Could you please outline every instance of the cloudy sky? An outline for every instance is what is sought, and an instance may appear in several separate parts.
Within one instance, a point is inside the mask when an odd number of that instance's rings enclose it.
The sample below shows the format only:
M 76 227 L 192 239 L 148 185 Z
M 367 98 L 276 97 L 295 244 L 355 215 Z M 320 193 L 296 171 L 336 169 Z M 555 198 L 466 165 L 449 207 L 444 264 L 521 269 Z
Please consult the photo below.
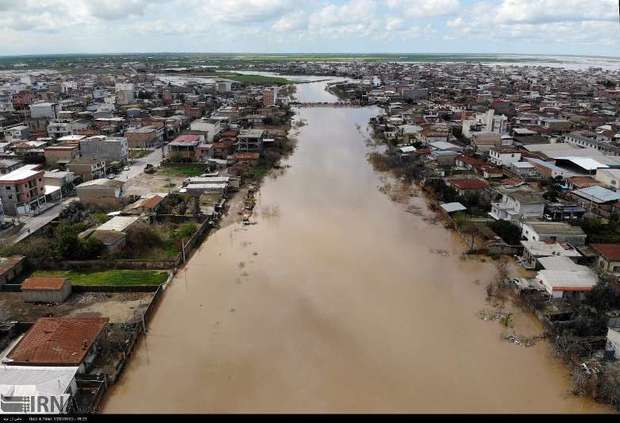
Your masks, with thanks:
M 167 52 L 305 52 L 309 53 L 330 52 L 370 53 L 377 52 L 410 53 L 425 52 L 448 53 L 487 53 L 580 54 L 620 56 L 620 25 L 618 21 L 618 0 L 0 0 L 0 55 L 52 53 Z

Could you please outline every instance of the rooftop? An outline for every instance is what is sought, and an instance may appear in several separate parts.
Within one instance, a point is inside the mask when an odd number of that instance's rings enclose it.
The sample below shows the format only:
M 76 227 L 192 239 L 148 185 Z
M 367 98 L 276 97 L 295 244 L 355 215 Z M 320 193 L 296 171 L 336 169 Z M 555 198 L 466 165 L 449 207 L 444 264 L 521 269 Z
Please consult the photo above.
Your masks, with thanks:
M 66 278 L 60 277 L 30 277 L 23 282 L 21 286 L 22 291 L 25 290 L 58 290 L 63 288 L 66 282 Z
M 122 232 L 125 230 L 137 221 L 138 221 L 139 217 L 135 216 L 116 216 L 111 219 L 97 228 L 98 231 L 113 231 Z
M 606 259 L 612 261 L 620 261 L 620 244 L 591 244 L 590 247 L 596 252 L 602 256 Z
M 44 172 L 41 170 L 34 170 L 28 166 L 24 166 L 11 172 L 7 174 L 0 176 L 0 183 L 7 183 L 19 181 L 34 177 Z
M 79 366 L 97 338 L 106 326 L 108 319 L 102 318 L 40 318 L 10 352 L 5 360 L 5 364 L 11 365 L 70 366 Z
M 485 180 L 474 178 L 467 178 L 463 179 L 452 179 L 448 180 L 449 183 L 459 189 L 464 190 L 479 190 L 484 189 L 489 187 L 489 183 Z
M 578 226 L 573 226 L 566 223 L 558 222 L 548 222 L 530 221 L 525 223 L 529 226 L 539 234 L 542 235 L 552 235 L 557 234 L 568 235 L 585 236 L 584 231 Z
M 23 262 L 26 258 L 25 256 L 15 255 L 16 256 L 4 257 L 0 257 L 0 275 L 1 275 L 11 270 L 16 266 Z
M 573 194 L 599 204 L 613 202 L 620 200 L 620 193 L 613 191 L 607 189 L 596 185 L 584 188 L 573 191 Z

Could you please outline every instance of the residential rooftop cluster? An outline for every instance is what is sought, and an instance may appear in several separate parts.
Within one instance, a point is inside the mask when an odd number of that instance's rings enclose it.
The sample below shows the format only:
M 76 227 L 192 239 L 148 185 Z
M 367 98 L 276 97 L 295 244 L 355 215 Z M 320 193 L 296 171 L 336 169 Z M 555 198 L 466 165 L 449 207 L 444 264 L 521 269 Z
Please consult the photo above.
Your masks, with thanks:
M 292 149 L 288 136 L 291 114 L 289 108 L 290 88 L 270 78 L 237 81 L 217 76 L 207 77 L 130 63 L 115 67 L 102 67 L 85 72 L 78 66 L 62 72 L 22 70 L 0 74 L 0 245 L 0 392 L 7 396 L 34 395 L 70 398 L 58 412 L 90 412 L 96 410 L 108 386 L 114 383 L 148 321 L 165 285 L 230 207 L 230 218 L 251 224 L 256 183 Z

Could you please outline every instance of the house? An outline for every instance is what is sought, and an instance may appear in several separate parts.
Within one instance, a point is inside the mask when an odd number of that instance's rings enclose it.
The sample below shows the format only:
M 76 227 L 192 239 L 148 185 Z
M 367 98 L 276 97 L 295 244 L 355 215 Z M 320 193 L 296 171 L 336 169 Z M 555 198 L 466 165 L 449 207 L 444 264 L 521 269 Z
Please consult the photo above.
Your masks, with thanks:
M 601 272 L 610 273 L 620 277 L 620 244 L 590 244 L 590 246 L 598 256 L 596 264 L 597 267 Z
M 144 196 L 135 202 L 129 205 L 124 209 L 124 213 L 135 215 L 141 215 L 146 214 L 150 215 L 157 214 L 160 207 L 166 196 L 166 194 L 150 194 Z
M 580 206 L 586 209 L 588 213 L 597 215 L 605 218 L 609 218 L 615 212 L 618 207 L 618 203 L 620 199 L 620 192 L 615 192 L 599 186 L 591 186 L 591 187 L 575 190 L 570 193 L 570 197 Z
M 535 178 L 540 176 L 540 175 L 535 165 L 529 162 L 525 161 L 515 162 L 510 164 L 510 170 L 520 177 L 523 178 Z
M 481 192 L 485 190 L 490 186 L 488 182 L 482 179 L 474 178 L 452 178 L 446 180 L 447 185 L 453 187 L 460 195 L 464 196 L 468 194 L 477 193 Z
M 75 175 L 72 172 L 66 171 L 53 170 L 55 171 L 46 171 L 44 174 L 44 183 L 47 191 L 48 187 L 52 187 L 67 188 L 71 187 L 75 179 Z
M 185 134 L 178 137 L 168 144 L 168 155 L 178 159 L 197 160 L 197 151 L 198 147 L 204 140 L 204 136 L 193 134 Z
M 0 257 L 0 286 L 12 282 L 16 277 L 20 275 L 23 270 L 24 264 L 26 257 L 19 255 L 4 257 Z
M 6 142 L 11 143 L 24 140 L 28 140 L 32 135 L 30 127 L 23 125 L 15 125 L 4 130 L 4 137 Z
M 23 166 L 22 162 L 17 160 L 3 159 L 5 160 L 0 160 L 0 175 L 4 175 L 16 170 L 22 166 Z
M 60 165 L 66 165 L 80 155 L 80 150 L 79 146 L 73 145 L 55 145 L 53 146 L 49 146 L 44 148 L 44 153 L 45 159 L 47 164 L 54 167 Z
M 96 228 L 99 231 L 108 231 L 125 232 L 138 222 L 141 219 L 137 216 L 116 216 Z
M 30 109 L 31 119 L 43 119 L 52 120 L 57 118 L 58 111 L 60 110 L 58 103 L 43 102 L 41 103 L 31 104 Z
M 160 144 L 163 139 L 163 128 L 157 128 L 152 126 L 143 127 L 130 129 L 125 132 L 129 148 L 150 148 L 155 147 Z
M 537 273 L 536 280 L 543 285 L 547 293 L 554 299 L 561 299 L 574 297 L 581 298 L 588 292 L 592 290 L 594 286 L 598 283 L 598 279 L 595 273 L 587 267 L 576 265 L 574 267 L 563 270 L 542 270 Z
M 22 283 L 21 288 L 24 301 L 34 303 L 55 303 L 59 304 L 65 301 L 70 296 L 72 288 L 70 281 L 62 277 L 29 277 Z
M 567 243 L 550 242 L 542 241 L 521 241 L 522 246 L 524 247 L 520 262 L 526 269 L 535 269 L 541 267 L 539 259 L 546 257 L 567 257 L 570 259 L 575 261 L 582 257 L 581 253 L 571 245 Z
M 498 166 L 503 166 L 507 167 L 514 163 L 521 162 L 522 154 L 521 150 L 516 149 L 512 147 L 507 146 L 493 147 L 489 152 L 489 162 L 490 162 Z
M 201 118 L 193 121 L 190 125 L 190 130 L 195 133 L 202 134 L 208 143 L 213 143 L 215 138 L 225 130 L 226 126 L 221 120 Z
M 258 152 L 262 150 L 263 142 L 265 131 L 258 129 L 246 129 L 239 132 L 235 146 L 237 152 Z
M 122 181 L 106 179 L 96 179 L 79 184 L 76 188 L 77 194 L 81 203 L 85 205 L 93 205 L 106 208 L 118 208 L 122 204 L 123 188 L 124 184 Z
M 45 188 L 43 180 L 44 170 L 34 170 L 29 166 L 24 166 L 7 174 L 0 176 L 0 198 L 5 214 L 13 216 L 32 213 L 45 204 Z
M 125 163 L 128 159 L 129 148 L 127 138 L 119 137 L 93 136 L 84 139 L 80 141 L 80 152 L 83 157 L 88 158 L 92 158 L 100 160 L 104 160 L 107 164 L 114 162 Z
M 587 235 L 580 227 L 570 225 L 566 223 L 556 222 L 545 222 L 529 221 L 522 224 L 522 237 L 528 241 L 544 241 L 568 243 L 576 247 L 584 246 Z
M 586 212 L 585 208 L 579 206 L 579 205 L 571 203 L 550 203 L 545 205 L 545 213 L 544 215 L 545 219 L 554 221 L 577 220 L 582 219 Z
M 67 169 L 76 175 L 76 177 L 80 177 L 82 181 L 90 181 L 105 177 L 106 171 L 106 161 L 94 158 L 87 158 L 83 157 L 72 160 L 67 166 Z
M 571 190 L 575 190 L 583 188 L 586 188 L 602 184 L 591 176 L 574 176 L 566 179 L 566 183 L 567 187 Z
M 106 334 L 107 318 L 40 318 L 34 324 L 11 350 L 3 361 L 6 366 L 31 366 L 78 367 L 78 373 L 83 373 L 88 370 L 96 358 Z
M 506 220 L 514 223 L 518 223 L 525 219 L 529 219 L 542 218 L 544 214 L 545 201 L 541 193 L 522 190 L 512 191 L 505 190 L 501 192 L 502 196 L 501 201 L 496 203 L 492 203 L 492 210 L 489 215 L 497 220 Z
M 477 152 L 484 153 L 488 153 L 494 148 L 500 146 L 502 142 L 501 137 L 499 133 L 491 132 L 480 132 L 472 134 L 472 144 Z
M 608 187 L 612 187 L 615 191 L 616 190 L 620 189 L 620 169 L 597 168 L 595 179 L 603 185 Z

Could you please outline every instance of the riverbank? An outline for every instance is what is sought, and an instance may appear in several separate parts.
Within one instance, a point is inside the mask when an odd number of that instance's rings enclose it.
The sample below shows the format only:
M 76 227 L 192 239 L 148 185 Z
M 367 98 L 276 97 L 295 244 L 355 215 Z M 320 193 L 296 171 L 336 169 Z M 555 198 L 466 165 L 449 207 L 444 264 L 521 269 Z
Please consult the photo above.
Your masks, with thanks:
M 544 341 L 558 362 L 565 364 L 571 379 L 569 391 L 574 395 L 591 398 L 605 405 L 618 406 L 618 395 L 615 389 L 620 366 L 612 362 L 607 364 L 603 355 L 605 336 L 568 336 L 561 330 L 562 326 L 553 321 L 557 307 L 542 299 L 538 292 L 523 292 L 511 281 L 535 278 L 536 272 L 523 268 L 514 258 L 523 252 L 519 245 L 520 228 L 507 222 L 491 220 L 488 216 L 491 199 L 478 193 L 463 193 L 446 184 L 442 172 L 442 167 L 432 160 L 424 160 L 431 155 L 431 149 L 421 143 L 399 143 L 398 137 L 388 138 L 374 131 L 374 125 L 378 123 L 378 115 L 370 119 L 373 132 L 368 141 L 369 151 L 368 160 L 377 171 L 389 174 L 399 187 L 398 195 L 393 195 L 392 189 L 382 189 L 394 201 L 401 202 L 402 193 L 413 189 L 422 194 L 433 216 L 424 219 L 433 224 L 441 222 L 443 226 L 457 235 L 464 248 L 464 253 L 468 258 L 492 262 L 497 268 L 497 276 L 486 285 L 486 297 L 491 309 L 482 311 L 480 317 L 484 320 L 498 321 L 502 327 L 502 339 L 515 345 L 529 347 Z M 538 320 L 536 333 L 527 334 L 515 324 L 518 314 Z M 447 212 L 442 203 L 449 203 L 463 208 L 461 213 Z M 518 231 L 517 241 L 508 242 L 506 236 L 512 236 L 514 230 Z M 403 153 L 402 148 L 406 144 L 413 152 Z
M 366 161 L 365 126 L 378 109 L 300 109 L 297 118 L 307 123 L 299 129 L 299 144 L 294 154 L 283 163 L 285 170 L 276 178 L 266 178 L 256 199 L 255 215 L 258 225 L 230 224 L 213 233 L 200 247 L 171 284 L 146 337 L 107 401 L 104 412 L 152 411 L 218 412 L 329 411 L 444 411 L 601 411 L 596 404 L 565 394 L 568 386 L 567 374 L 542 343 L 530 348 L 517 348 L 500 338 L 501 331 L 477 315 L 486 307 L 485 284 L 496 276 L 496 269 L 488 262 L 462 258 L 463 248 L 453 234 L 440 225 L 430 225 L 423 218 L 430 215 L 422 197 L 415 199 L 422 215 L 408 213 L 377 190 L 384 182 Z M 329 101 L 322 84 L 299 86 L 301 101 Z M 536 328 L 536 321 L 525 317 L 516 324 Z

